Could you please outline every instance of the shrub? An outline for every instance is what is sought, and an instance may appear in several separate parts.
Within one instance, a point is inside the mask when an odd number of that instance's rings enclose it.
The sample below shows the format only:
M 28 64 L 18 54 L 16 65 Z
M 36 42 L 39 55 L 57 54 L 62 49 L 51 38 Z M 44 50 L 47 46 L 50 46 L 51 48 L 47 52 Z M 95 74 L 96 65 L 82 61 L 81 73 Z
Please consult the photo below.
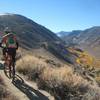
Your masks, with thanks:
M 27 55 L 25 56 L 17 62 L 17 71 L 23 74 L 28 76 L 29 79 L 31 79 L 35 80 L 45 67 L 46 66 L 48 65 L 46 63 L 41 61 L 37 58 L 29 55 Z
M 51 67 L 47 65 L 49 64 L 47 64 L 41 60 L 38 59 L 38 58 L 31 56 L 28 55 L 28 56 L 23 57 L 24 63 L 20 60 L 17 62 L 17 69 L 20 73 L 24 73 L 23 74 L 28 76 L 29 78 L 29 79 L 33 80 L 31 79 L 36 79 L 37 84 L 40 89 L 44 89 L 51 93 L 55 98 L 57 100 L 83 100 L 81 99 L 86 100 L 92 100 L 94 98 L 98 98 L 97 94 L 97 90 L 93 89 L 89 82 L 83 78 L 77 73 L 76 74 L 72 68 L 67 66 L 57 67 Z M 86 97 L 88 98 L 90 97 L 86 95 L 90 95 L 93 91 L 94 92 L 94 96 L 91 96 L 92 99 L 85 99 Z M 98 100 L 100 99 L 95 99 Z
M 56 99 L 59 100 L 63 100 L 67 99 L 70 100 L 70 98 L 75 97 L 73 98 L 78 97 L 80 98 L 82 96 L 80 95 L 86 92 L 88 88 L 88 84 L 86 80 L 85 80 L 77 74 L 73 74 L 73 70 L 71 68 L 64 66 L 66 67 L 56 68 L 45 68 L 45 70 L 43 70 L 43 72 L 40 77 L 40 81 L 38 83 L 39 87 L 41 87 L 45 89 L 55 96 Z
M 100 89 L 96 87 L 92 86 L 91 86 L 86 94 L 84 95 L 82 100 L 100 100 Z

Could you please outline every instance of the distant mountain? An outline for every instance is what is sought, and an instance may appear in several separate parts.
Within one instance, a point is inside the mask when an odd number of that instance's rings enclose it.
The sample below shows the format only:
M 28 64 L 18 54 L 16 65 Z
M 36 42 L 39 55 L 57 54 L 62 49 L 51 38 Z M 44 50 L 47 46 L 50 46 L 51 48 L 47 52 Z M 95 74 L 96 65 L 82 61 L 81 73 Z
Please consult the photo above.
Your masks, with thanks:
M 76 43 L 74 42 L 77 37 L 82 31 L 78 30 L 73 30 L 71 33 L 70 31 L 68 35 L 61 36 L 61 39 L 62 37 L 65 42 L 67 39 L 67 44 L 71 43 L 72 45 L 73 42 Z
M 70 34 L 70 32 L 61 31 L 57 33 L 56 32 L 57 36 L 62 37 L 66 36 Z
M 88 50 L 89 52 L 95 55 L 100 57 L 100 52 L 99 54 L 100 48 L 100 27 L 98 26 L 96 27 L 94 27 L 87 29 L 86 30 L 77 32 L 78 31 L 74 32 L 72 32 L 68 35 L 61 38 L 65 41 L 67 41 L 65 42 L 69 45 L 73 45 L 71 44 L 76 45 L 77 45 L 84 49 Z

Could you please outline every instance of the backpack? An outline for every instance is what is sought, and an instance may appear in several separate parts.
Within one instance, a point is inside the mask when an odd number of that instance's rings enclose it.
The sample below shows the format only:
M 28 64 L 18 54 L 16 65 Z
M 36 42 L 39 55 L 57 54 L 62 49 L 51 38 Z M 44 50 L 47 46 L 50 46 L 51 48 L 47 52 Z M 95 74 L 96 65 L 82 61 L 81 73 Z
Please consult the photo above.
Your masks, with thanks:
M 14 35 L 10 35 L 7 37 L 6 44 L 8 48 L 16 48 L 17 46 L 16 41 L 17 43 L 16 38 Z

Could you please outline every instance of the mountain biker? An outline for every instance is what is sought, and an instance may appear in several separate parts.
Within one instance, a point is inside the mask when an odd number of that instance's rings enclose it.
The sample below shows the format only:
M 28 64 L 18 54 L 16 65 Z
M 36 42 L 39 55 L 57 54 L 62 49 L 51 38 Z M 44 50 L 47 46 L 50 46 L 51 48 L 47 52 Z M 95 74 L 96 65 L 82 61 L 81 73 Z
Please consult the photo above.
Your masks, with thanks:
M 1 46 L 4 48 L 2 50 L 4 59 L 6 59 L 6 53 L 12 56 L 13 61 L 15 62 L 16 51 L 18 48 L 18 43 L 16 37 L 16 36 L 12 31 L 7 29 L 8 30 L 4 30 L 4 34 L 6 34 L 2 37 Z

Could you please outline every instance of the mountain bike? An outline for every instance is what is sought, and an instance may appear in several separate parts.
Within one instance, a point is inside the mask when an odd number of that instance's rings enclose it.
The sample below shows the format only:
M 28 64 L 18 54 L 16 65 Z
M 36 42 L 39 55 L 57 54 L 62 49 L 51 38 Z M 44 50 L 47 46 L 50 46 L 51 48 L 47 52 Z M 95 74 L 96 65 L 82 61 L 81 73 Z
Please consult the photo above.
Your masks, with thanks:
M 13 81 L 15 78 L 15 63 L 13 55 L 8 53 L 7 50 L 8 49 L 6 49 L 4 61 L 4 71 L 5 75 L 9 78 L 12 78 Z M 3 47 L 2 46 L 2 48 L 3 48 Z

